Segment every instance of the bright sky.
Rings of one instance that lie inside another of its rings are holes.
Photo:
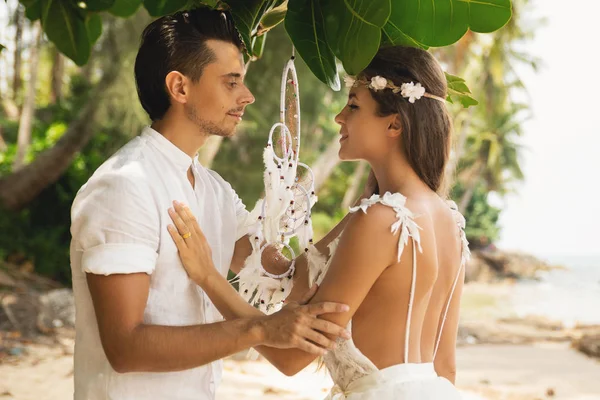
[[[599,47],[600,37],[598,31],[600,3],[588,0],[571,0],[568,4],[563,0],[534,0],[533,9],[537,16],[547,18],[547,24],[537,30],[535,39],[527,45],[526,51],[542,59],[544,66],[537,75],[524,69],[520,74],[529,91],[534,117],[525,124],[523,144],[529,148],[522,157],[526,181],[520,186],[517,194],[507,199],[501,219],[503,231],[499,247],[525,251],[544,256],[561,255],[583,255],[600,254],[600,178],[600,76],[598,51],[592,49]],[[7,26],[5,4],[0,9],[0,26]],[[0,39],[6,40],[9,32],[0,33]]]
[[[547,17],[547,24],[536,31],[536,37],[527,47],[528,52],[543,59],[544,66],[538,74],[522,73],[522,78],[529,91],[534,117],[525,124],[523,144],[529,148],[523,158],[526,181],[519,189],[518,194],[508,199],[501,220],[503,231],[499,247],[521,250],[544,256],[561,255],[583,255],[600,254],[600,77],[598,48],[600,39],[598,32],[600,3],[587,0],[573,0],[569,3],[558,0],[534,0],[534,9],[538,15]]]

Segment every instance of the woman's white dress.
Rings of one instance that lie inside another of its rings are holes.
[[[348,340],[340,340],[336,349],[328,352],[324,357],[324,362],[335,384],[326,400],[386,400],[390,399],[401,400],[415,399],[424,400],[451,400],[460,399],[460,394],[452,383],[436,374],[433,363],[405,363],[392,366],[379,370],[355,345],[352,339]],[[393,208],[396,213],[397,220],[391,227],[392,234],[399,234],[398,261],[405,246],[412,237],[413,255],[413,271],[407,323],[407,331],[405,337],[405,360],[408,359],[410,320],[417,271],[416,260],[416,250],[420,248],[419,227],[415,222],[412,212],[405,206],[406,198],[398,193],[392,194],[388,192],[381,196],[375,195],[368,199],[363,199],[359,206],[351,209],[351,213],[361,210],[366,213],[370,206],[380,203]],[[462,261],[444,310],[444,314],[435,345],[434,358],[439,344],[451,298],[469,254],[468,245],[464,232],[465,221],[453,202],[448,202],[454,213],[462,238]],[[325,275],[338,244],[339,238],[329,245],[330,254],[328,259],[313,249],[308,253],[309,277],[310,283],[320,283]],[[352,320],[346,328],[351,331]]]

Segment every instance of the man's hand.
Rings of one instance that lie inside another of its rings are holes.
[[[317,355],[323,355],[326,351],[336,348],[335,341],[328,338],[325,333],[338,337],[349,339],[350,335],[346,330],[335,324],[318,318],[321,314],[346,312],[350,309],[345,305],[327,302],[303,305],[293,302],[285,306],[282,310],[264,318],[262,325],[265,345],[277,348],[296,348]]]
[[[174,208],[169,209],[169,214],[175,225],[169,225],[168,230],[177,247],[184,267],[190,278],[197,284],[202,287],[206,278],[212,273],[216,272],[212,257],[212,251],[195,217],[189,207],[179,202],[174,202]]]

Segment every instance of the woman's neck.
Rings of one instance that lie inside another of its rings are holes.
[[[398,155],[391,155],[387,158],[370,163],[377,179],[380,194],[387,192],[396,193],[400,193],[406,196],[414,196],[425,191],[430,191],[429,187],[422,181],[405,158]]]

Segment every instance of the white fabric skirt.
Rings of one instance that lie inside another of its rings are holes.
[[[344,390],[336,385],[325,400],[411,400],[460,400],[461,396],[453,384],[446,379],[438,376],[435,371],[433,363],[409,363],[395,365],[375,372],[354,381]]]

